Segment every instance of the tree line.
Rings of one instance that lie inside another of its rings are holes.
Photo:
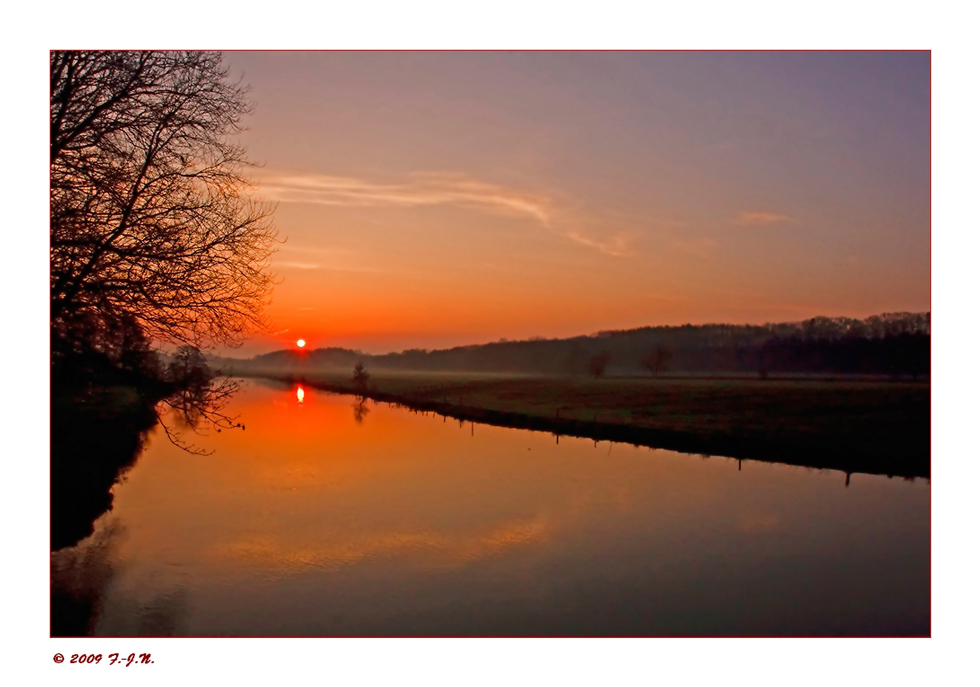
[[[930,362],[930,313],[891,313],[862,319],[817,317],[800,322],[759,325],[714,324],[652,327],[606,332],[571,338],[497,342],[435,351],[416,349],[382,355],[372,355],[340,348],[319,349],[307,352],[279,351],[245,361],[224,361],[237,369],[294,368],[302,367],[348,369],[360,361],[374,369],[445,371],[497,372],[603,376],[616,374],[657,376],[674,373],[725,373],[756,374],[765,377],[772,373],[823,373],[927,376]]]

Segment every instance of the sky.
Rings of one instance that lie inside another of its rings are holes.
[[[541,336],[560,337],[652,325],[796,321],[819,315],[863,317],[884,312],[930,310],[930,54],[924,52],[226,52],[229,74],[249,84],[255,107],[243,135],[259,197],[277,204],[275,219],[283,243],[271,262],[279,280],[267,311],[271,331],[254,336],[235,355],[248,355],[290,347],[302,337],[310,348],[341,346],[375,353]]]
[[[968,533],[977,465],[961,459],[975,442],[970,433],[975,366],[961,364],[973,354],[977,325],[971,309],[977,288],[975,190],[978,182],[975,90],[963,86],[975,80],[978,56],[972,23],[960,4],[942,3],[933,12],[884,12],[880,3],[830,2],[815,6],[767,2],[639,5],[613,2],[588,12],[570,12],[557,4],[498,1],[492,4],[388,3],[281,6],[229,13],[225,5],[199,5],[191,22],[184,12],[159,13],[159,7],[109,1],[115,10],[95,13],[56,0],[54,6],[69,20],[51,23],[52,5],[21,7],[16,13],[19,28],[7,43],[6,85],[25,105],[0,111],[8,137],[7,196],[25,201],[8,207],[11,227],[9,254],[17,256],[0,275],[5,293],[27,296],[7,299],[9,330],[0,342],[5,357],[25,362],[12,366],[4,409],[11,426],[30,429],[9,436],[11,454],[40,458],[10,463],[10,483],[36,486],[6,501],[8,511],[25,524],[10,531],[10,549],[34,552],[47,535],[47,430],[48,384],[37,382],[39,371],[48,369],[49,283],[48,49],[86,42],[94,46],[128,48],[136,35],[146,44],[199,49],[227,39],[247,46],[400,47],[772,47],[888,47],[931,48],[933,58],[934,213],[933,236],[933,455],[934,639],[913,656],[894,642],[869,645],[842,644],[837,661],[810,664],[813,681],[844,678],[848,685],[888,677],[896,684],[919,684],[938,675],[963,673],[977,599],[969,572],[975,568],[974,551],[961,545]],[[378,663],[376,645],[349,643],[330,656],[332,674],[382,679],[423,673],[433,684],[451,684],[474,662],[486,667],[489,681],[510,679],[516,674],[562,679],[572,685],[650,673],[634,641],[570,647],[560,642],[508,643],[506,657],[481,642],[454,645],[449,660],[444,642],[401,643],[393,641],[384,646],[394,660]],[[277,676],[298,657],[293,643],[242,644],[222,639],[155,646],[167,640],[145,639],[143,648],[168,655],[153,668],[164,680],[215,669],[212,650],[217,642],[225,659],[219,669]],[[749,646],[726,644],[712,648],[725,659],[703,666],[699,676],[723,678],[734,670],[751,671],[760,684],[777,684],[814,650],[808,641],[781,646],[775,659],[768,641]],[[22,628],[18,648],[50,655],[46,608],[50,560],[39,552],[15,570],[20,593],[9,609]],[[248,136],[254,158],[286,167],[274,140],[260,146],[258,123],[276,111],[293,117],[282,103],[270,102],[265,93],[290,90],[288,75],[267,66],[260,80],[259,57],[226,53],[240,74],[246,68],[258,103]],[[688,677],[702,651],[684,643],[658,657],[659,675]],[[269,314],[280,321],[287,312],[293,274],[278,266],[282,279]],[[913,59],[915,80],[892,67],[885,72],[928,89],[928,57]],[[873,107],[864,120],[929,111],[920,101],[882,112]],[[281,337],[254,340],[238,353],[284,346]],[[851,140],[890,150],[866,125]],[[346,140],[371,141],[349,128],[332,139],[334,156]],[[422,341],[422,328],[414,327],[403,340]],[[860,94],[847,77],[837,81],[844,91]],[[826,149],[836,155],[854,153],[848,144]],[[347,294],[330,291],[320,302],[337,302]],[[888,177],[898,169],[875,164],[874,170]],[[311,659],[293,672],[322,669]],[[903,268],[921,273],[924,256]],[[650,322],[668,321],[666,314],[650,312]],[[926,133],[918,133],[916,150],[927,145]],[[903,308],[875,302],[872,311]],[[908,202],[904,190],[895,192],[895,202]],[[326,93],[338,87],[337,79],[323,84]],[[281,203],[278,225],[288,232]],[[779,288],[800,288],[797,282],[782,281]],[[853,77],[859,69],[833,70]],[[878,248],[888,251],[896,246],[886,240]],[[322,167],[337,172],[336,159]],[[48,670],[64,670],[48,660]],[[316,649],[300,655],[321,657]]]

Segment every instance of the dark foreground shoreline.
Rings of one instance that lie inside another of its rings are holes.
[[[76,391],[52,387],[50,478],[50,548],[52,552],[67,550],[94,533],[94,522],[113,507],[112,487],[136,462],[149,432],[158,420],[154,408],[164,394],[161,390],[118,385],[97,388],[94,393],[80,394]],[[76,555],[51,558],[51,584],[50,629],[52,637],[85,636],[90,634],[90,623],[100,599],[101,577],[90,580],[75,579]],[[93,548],[96,558],[105,551],[97,546]],[[106,565],[97,568],[108,576]]]
[[[468,422],[551,433],[556,435],[620,442],[699,455],[709,455],[904,478],[930,478],[929,384],[826,382],[821,383],[765,382],[750,380],[699,380],[631,383],[627,380],[491,379],[437,383],[423,375],[374,380],[366,389],[326,375],[268,374],[255,376],[287,384],[299,384],[331,392],[353,395]],[[649,408],[651,392],[676,411]]]

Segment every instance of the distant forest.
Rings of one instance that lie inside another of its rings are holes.
[[[376,356],[339,347],[304,351],[279,351],[244,360],[216,359],[214,363],[233,373],[257,371],[273,368],[278,370],[351,369],[359,362],[375,370],[484,372],[608,376],[616,375],[727,374],[751,374],[763,377],[780,373],[885,375],[917,378],[930,375],[930,313],[920,313],[888,313],[863,319],[819,317],[800,322],[758,325],[715,324],[649,327],[561,339],[502,340],[492,343],[439,350],[414,349]]]

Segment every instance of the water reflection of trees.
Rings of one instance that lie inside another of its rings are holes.
[[[102,594],[112,578],[111,551],[115,528],[103,528],[93,537],[97,520],[113,507],[113,486],[124,477],[139,457],[154,426],[159,426],[171,441],[188,451],[203,454],[187,437],[191,434],[217,428],[243,427],[223,411],[226,402],[239,387],[234,381],[222,378],[207,367],[199,351],[181,351],[155,382],[136,385],[90,383],[84,386],[53,386],[51,421],[51,636],[82,636],[90,634],[102,611]],[[182,606],[178,598],[173,604],[164,599],[151,608],[137,609],[141,624],[126,633],[160,637],[177,632]]]
[[[118,571],[117,546],[124,532],[118,523],[110,519],[102,525],[94,536],[79,545],[52,552],[50,560],[51,582],[50,631],[53,637],[91,636],[98,632],[119,636],[171,636],[185,634],[185,623],[187,615],[187,591],[182,587],[157,595],[148,601],[137,599],[115,591],[109,603],[107,593]]]
[[[92,534],[94,521],[112,506],[111,487],[133,464],[143,448],[149,431],[157,423],[157,415],[153,406],[133,387],[115,386],[92,390],[81,397],[53,392],[51,414],[51,549],[55,550],[73,545]]]
[[[185,440],[185,430],[200,432],[210,428],[218,430],[244,427],[236,418],[225,413],[224,409],[231,398],[241,387],[236,380],[223,376],[210,368],[203,354],[194,347],[184,346],[179,349],[168,367],[168,378],[174,386],[174,391],[161,400],[160,425],[171,442],[186,450],[201,454],[205,453]]]
[[[91,380],[85,385],[68,385],[57,379],[52,382],[51,430],[51,546],[55,550],[75,544],[92,533],[94,521],[112,507],[112,487],[136,461],[152,428],[158,425],[170,441],[184,450],[202,455],[207,452],[195,447],[193,436],[211,430],[243,428],[242,424],[225,412],[226,405],[239,386],[236,381],[223,377],[209,368],[197,349],[180,351],[158,379],[130,380],[127,385],[111,377]]]
[[[110,524],[104,528],[83,547],[67,548],[51,554],[51,587],[50,626],[51,636],[85,636],[93,634],[93,624],[101,612],[105,592],[115,572],[112,562],[115,544],[118,540],[118,525]]]
[[[369,414],[370,410],[367,405],[368,397],[358,397],[354,404],[352,404],[354,422],[361,425],[368,414]]]

